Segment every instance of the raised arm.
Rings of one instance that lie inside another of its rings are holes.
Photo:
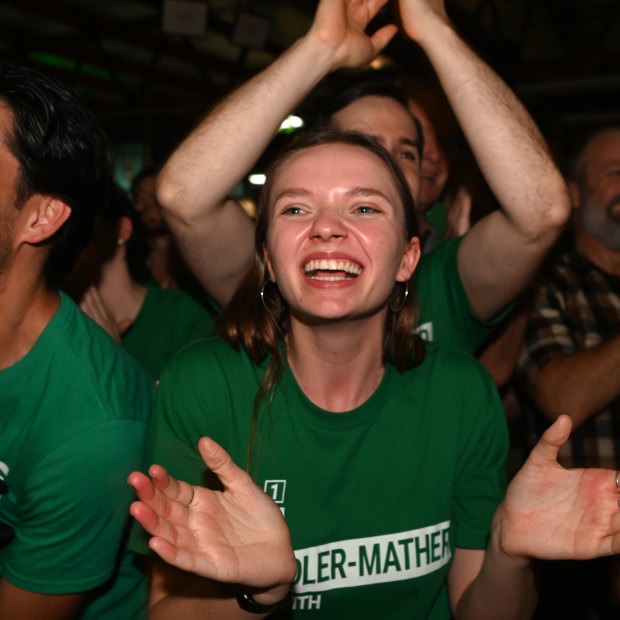
[[[446,14],[443,0],[400,0],[401,15],[406,33],[423,48],[435,70],[487,182],[501,205],[501,210],[488,215],[475,225],[461,243],[459,257],[459,271],[473,309],[481,319],[490,319],[519,293],[528,282],[570,215],[570,203],[564,182],[550,156],[545,142],[528,113],[508,87],[462,40],[455,31]]]
[[[570,419],[564,414],[546,431],[521,470],[510,484],[505,498],[495,514],[488,549],[484,552],[457,548],[448,579],[450,597],[457,620],[467,620],[493,617],[498,620],[513,620],[531,617],[535,600],[530,558],[580,560],[619,553],[620,549],[620,491],[616,483],[616,472],[602,469],[564,469],[557,462],[558,449],[568,439],[571,429]]]
[[[165,216],[187,260],[209,293],[223,306],[227,303],[246,270],[253,252],[254,225],[240,206],[227,199],[228,193],[257,160],[287,115],[326,74],[339,67],[365,65],[386,45],[396,31],[396,25],[384,26],[370,38],[364,31],[368,23],[388,0],[324,0],[320,2],[311,30],[266,69],[227,98],[210,113],[173,153],[159,176],[157,194]]]

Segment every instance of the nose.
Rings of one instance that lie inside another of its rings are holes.
[[[345,223],[340,215],[334,212],[330,209],[320,209],[314,217],[310,233],[311,238],[322,240],[345,237],[347,233],[347,229]]]
[[[439,145],[434,135],[428,137],[428,139],[425,137],[423,152],[423,161],[433,163],[438,163],[441,159],[441,155]]]

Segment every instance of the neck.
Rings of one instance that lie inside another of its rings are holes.
[[[590,260],[604,271],[615,276],[620,276],[620,252],[610,248],[599,240],[586,232],[578,226],[576,229],[576,245],[578,252]]]
[[[381,381],[385,369],[383,361],[383,328],[385,317],[385,311],[371,317],[345,322],[317,326],[306,324],[291,318],[291,329],[286,340],[287,359],[295,378],[308,398],[319,407],[334,412],[349,411],[363,404],[374,392]]]
[[[167,233],[152,236],[149,239],[149,255],[147,259],[147,265],[154,279],[164,288],[177,288],[177,283],[171,268],[173,261],[173,248],[171,236]]]
[[[15,264],[0,274],[0,370],[13,366],[28,354],[60,306],[60,297],[57,292],[48,290],[43,281],[40,269],[32,270],[32,264],[22,266]]]
[[[133,322],[142,307],[147,291],[146,287],[140,285],[131,278],[124,256],[119,252],[102,268],[101,279],[97,289],[107,310],[117,324]]]

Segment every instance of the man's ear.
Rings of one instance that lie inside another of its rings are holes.
[[[269,274],[270,280],[275,283],[276,281],[275,275],[266,245],[263,242],[263,252],[267,269]]]
[[[54,235],[63,225],[67,221],[71,214],[71,207],[59,199],[50,197],[40,196],[38,201],[24,206],[30,210],[25,227],[21,235],[21,240],[26,243],[35,244],[45,241]]]

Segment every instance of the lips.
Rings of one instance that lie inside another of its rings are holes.
[[[312,259],[306,262],[303,266],[303,273],[310,279],[328,281],[348,280],[358,277],[363,271],[362,267],[357,263],[347,259]]]

